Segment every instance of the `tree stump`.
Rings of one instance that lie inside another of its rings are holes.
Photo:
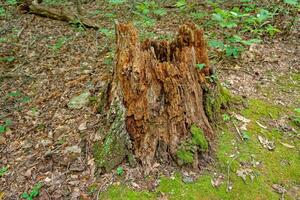
[[[210,68],[208,60],[206,43],[204,39],[203,31],[196,28],[195,24],[185,24],[180,27],[176,38],[173,42],[147,40],[142,43],[138,41],[138,35],[136,29],[130,24],[116,24],[116,64],[113,71],[112,82],[103,93],[104,100],[103,109],[107,116],[108,131],[103,131],[103,140],[94,146],[95,158],[97,165],[106,171],[111,170],[127,158],[131,164],[136,161],[147,170],[156,162],[181,166],[185,165],[197,167],[200,161],[210,154],[215,136],[211,124],[214,119],[215,114],[227,100],[219,84],[211,80],[214,72]]]

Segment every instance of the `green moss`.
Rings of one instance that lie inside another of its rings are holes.
[[[299,180],[300,174],[299,165],[300,167],[300,154],[299,156],[300,140],[282,132],[269,125],[273,118],[278,119],[290,112],[292,113],[293,109],[280,107],[257,99],[249,99],[249,108],[239,111],[242,115],[251,120],[247,127],[250,138],[247,142],[241,142],[238,138],[235,128],[228,122],[223,124],[223,127],[217,131],[219,133],[215,167],[213,171],[225,176],[223,184],[218,188],[214,188],[211,183],[213,172],[207,171],[197,180],[193,183],[186,184],[182,181],[182,177],[177,175],[172,179],[165,177],[161,177],[159,186],[156,191],[149,194],[154,196],[142,196],[146,199],[152,199],[163,193],[169,200],[192,199],[210,199],[208,200],[221,199],[227,200],[236,199],[243,199],[247,200],[258,199],[279,199],[280,195],[275,192],[272,188],[272,184],[283,184],[287,190],[295,185],[300,184]],[[255,167],[251,165],[248,166],[254,171],[255,176],[252,182],[248,177],[245,183],[235,172],[242,167],[241,162],[246,163],[259,162],[260,164]],[[119,197],[113,195],[120,191],[133,195],[140,195],[140,192],[129,189],[121,185],[109,189],[105,194],[112,198],[105,199],[119,199]],[[259,134],[275,142],[276,148],[272,152],[262,147],[257,138]],[[184,148],[190,150],[186,152],[180,152],[186,160],[191,161],[193,150],[193,144],[199,143],[195,140],[185,144]],[[226,188],[228,166],[230,167],[229,174],[229,179],[232,184],[232,190],[227,193]],[[279,142],[287,143],[296,147],[294,148],[287,148]],[[255,122],[257,121],[268,127],[264,129]],[[191,127],[191,132],[198,132],[197,127]],[[292,199],[287,193],[284,199]],[[129,196],[123,195],[130,199]]]
[[[102,200],[149,200],[153,199],[153,200],[157,199],[155,193],[153,193],[145,191],[135,191],[125,186],[112,186],[110,187],[109,187],[107,192],[101,194],[99,199]]]
[[[213,122],[217,121],[218,118],[222,107],[228,107],[228,105],[232,97],[227,89],[221,86],[219,82],[213,87],[206,90],[208,91],[205,91],[205,95],[204,106],[206,114],[208,118],[211,122]]]
[[[182,149],[179,149],[176,154],[178,156],[179,160],[183,162],[183,164],[192,164],[194,161],[194,154],[193,152]]]
[[[106,171],[110,171],[122,162],[130,153],[127,147],[128,142],[127,133],[125,129],[124,120],[124,109],[120,107],[116,104],[112,113],[115,113],[115,116],[110,128],[103,142],[97,142],[94,146],[93,150],[95,161],[98,167]]]
[[[206,139],[202,129],[201,129],[195,125],[193,124],[191,127],[190,132],[191,130],[192,138],[192,142],[198,146],[201,151],[206,151],[208,148],[208,143]]]
[[[191,138],[181,144],[176,154],[178,158],[178,163],[179,165],[188,164],[192,164],[194,161],[195,152],[202,152],[207,151],[208,147],[208,143],[202,130],[194,124],[193,124],[190,129],[191,134]]]

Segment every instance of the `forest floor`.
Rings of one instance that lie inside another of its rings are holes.
[[[188,199],[300,199],[300,75],[299,4],[295,1],[275,1],[271,3],[263,1],[225,1],[221,3],[211,1],[196,4],[183,1],[167,1],[163,4],[155,3],[131,3],[119,0],[103,1],[92,1],[82,7],[87,17],[97,20],[101,28],[97,30],[86,28],[76,21],[72,24],[22,12],[17,9],[16,0],[0,1],[0,199]],[[200,174],[190,171],[163,170],[155,163],[157,174],[140,179],[143,169],[129,167],[125,162],[120,168],[104,175],[98,176],[92,152],[92,143],[101,139],[97,99],[105,79],[111,75],[114,59],[114,19],[124,22],[132,21],[140,31],[141,40],[149,37],[159,39],[171,39],[180,25],[187,21],[192,21],[205,30],[206,37],[208,41],[210,62],[217,68],[219,81],[236,97],[242,99],[243,103],[233,104],[228,110],[224,110],[215,128],[218,135],[218,142],[213,164],[202,170]],[[46,6],[74,9],[74,5],[65,1],[45,0]],[[79,109],[72,108],[69,103],[72,98],[82,94],[88,94]]]

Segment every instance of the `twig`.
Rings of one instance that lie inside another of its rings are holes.
[[[243,138],[241,133],[236,125],[233,123],[234,126],[238,134],[238,135],[243,142],[244,140],[244,138]]]

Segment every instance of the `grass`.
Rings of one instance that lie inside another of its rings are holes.
[[[229,199],[279,199],[280,195],[273,191],[272,184],[282,184],[287,189],[299,183],[300,171],[299,172],[300,159],[298,150],[300,146],[300,142],[296,139],[291,143],[291,139],[282,132],[273,127],[268,125],[268,122],[278,119],[287,112],[286,108],[278,106],[256,99],[249,99],[249,107],[240,112],[243,116],[251,120],[248,125],[249,140],[241,142],[231,125],[232,121],[224,123],[219,130],[218,146],[216,155],[217,161],[215,164],[215,172],[225,176],[225,182],[218,188],[214,188],[211,183],[213,172],[206,171],[198,180],[193,183],[187,184],[181,180],[181,176],[177,174],[174,179],[166,177],[161,177],[159,186],[155,192],[137,191],[130,189],[123,185],[115,186],[111,186],[101,199],[119,199],[118,194],[126,199],[136,199],[139,197],[142,199],[156,199],[159,195],[164,194],[170,199]],[[248,175],[246,182],[236,174],[237,170],[245,168],[241,165],[246,163],[246,167],[252,169],[255,177],[252,182]],[[270,151],[262,147],[257,138],[258,134],[274,141],[276,146],[275,150]],[[230,166],[229,177],[229,181],[232,185],[232,190],[227,192],[228,165]],[[288,143],[298,148],[287,148],[279,142]],[[267,129],[261,128],[255,121],[265,125]],[[292,199],[290,196],[286,195],[286,199]]]

